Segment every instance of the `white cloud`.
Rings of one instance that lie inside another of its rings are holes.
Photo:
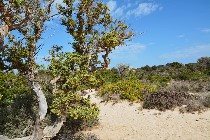
[[[182,50],[180,50],[166,54],[164,54],[160,57],[162,58],[169,59],[181,59],[188,58],[197,57],[208,56],[210,53],[210,44],[203,44],[205,45],[200,45],[192,47],[187,48]]]
[[[146,49],[146,46],[139,43],[130,43],[125,46],[116,48],[117,53],[127,53],[131,54],[138,53],[144,49],[145,47]]]
[[[109,6],[110,12],[113,12],[113,9],[114,11],[117,6],[117,2],[112,0],[108,1],[107,4],[108,8]]]
[[[151,13],[157,11],[155,10],[160,10],[163,8],[161,7],[157,4],[153,3],[139,3],[138,7],[132,10],[127,11],[127,16],[133,16],[131,15],[139,16],[143,15],[144,16],[151,14]]]
[[[122,16],[124,11],[124,8],[122,7],[120,7],[116,9],[113,14],[117,16]]]
[[[126,5],[128,8],[132,6],[132,4],[131,3],[127,3],[127,5]]]
[[[146,47],[146,46],[139,43],[131,43],[125,46],[122,46],[115,49],[115,52],[114,50],[110,57],[115,59],[118,60],[125,59],[123,58],[130,59],[134,59],[139,56],[139,55]]]
[[[200,31],[208,33],[210,32],[210,28],[205,28]]]
[[[184,38],[186,36],[183,34],[181,34],[176,37],[180,38]]]
[[[117,4],[117,2],[112,0],[108,1],[107,4],[108,8],[109,6],[110,12],[112,15],[112,16],[117,17],[121,17],[124,13],[126,9],[126,7],[124,4],[122,7],[118,7]]]
[[[127,42],[129,43],[125,46],[119,47],[110,54],[111,61],[111,65],[109,66],[113,66],[112,67],[117,65],[118,64],[122,63],[123,64],[135,64],[134,61],[138,61],[138,59],[143,50],[148,46],[138,43]]]
[[[115,0],[111,0],[107,2],[107,6],[108,6],[112,15],[112,16],[120,18],[119,17],[129,18],[129,17],[134,15],[135,16],[145,16],[150,14],[158,10],[162,10],[162,7],[159,5],[152,2],[145,3],[135,2],[136,3],[129,2],[121,4],[121,6],[118,6],[118,4],[116,0],[114,1]]]

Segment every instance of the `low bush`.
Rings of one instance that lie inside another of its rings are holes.
[[[130,101],[134,101],[138,102],[143,101],[145,94],[151,93],[157,90],[158,89],[154,86],[147,84],[145,84],[141,82],[138,80],[121,80],[116,83],[109,84],[104,86],[100,88],[99,92],[98,92],[100,96],[102,96],[105,101],[114,100],[122,99],[126,99]]]
[[[167,110],[168,109],[172,109],[176,107],[177,106],[181,106],[186,103],[187,100],[191,100],[193,97],[191,95],[184,92],[165,91],[158,91],[156,92],[155,92],[146,96],[143,104],[143,108],[150,109],[157,109],[163,111]]]
[[[184,92],[166,91],[158,91],[151,94],[147,95],[146,96],[143,103],[143,108],[148,109],[157,109],[161,111],[169,110],[173,110],[176,107],[181,107],[180,110],[180,112],[192,112],[199,111],[199,112],[205,109],[205,105],[204,104],[208,102],[204,100],[203,100],[201,96],[198,96],[194,95]]]

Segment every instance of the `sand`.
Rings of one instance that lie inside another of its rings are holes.
[[[101,103],[101,99],[95,96],[96,92],[94,91],[85,96],[91,95],[91,101],[97,103],[100,109],[99,124],[98,126],[90,130],[86,130],[86,131],[82,133],[91,133],[96,135],[102,140],[210,140],[210,110],[199,114],[198,113],[192,114],[186,113],[181,115],[178,110],[172,111],[161,112],[156,110],[144,110],[146,109],[141,110],[141,105],[136,103],[131,104],[126,101],[124,101],[114,104],[111,102],[105,103]]]

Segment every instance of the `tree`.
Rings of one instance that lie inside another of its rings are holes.
[[[197,60],[197,64],[201,71],[204,70],[209,70],[210,68],[210,57],[202,57]]]
[[[129,75],[130,69],[129,65],[127,64],[119,64],[117,67],[118,73],[121,78],[126,77]]]
[[[44,30],[44,24],[50,17],[50,13],[52,4],[55,0],[51,0],[44,2],[38,0],[34,1],[33,0],[29,1],[25,1],[19,0],[12,1],[1,1],[1,22],[2,24],[1,29],[4,29],[0,32],[1,34],[1,54],[5,59],[5,53],[8,46],[4,46],[4,40],[7,34],[11,31],[16,29],[24,36],[25,40],[25,48],[27,48],[26,57],[26,61],[27,61],[26,65],[27,69],[24,74],[26,75],[28,83],[36,94],[38,99],[39,105],[39,111],[36,122],[33,134],[30,139],[37,140],[42,139],[44,134],[42,126],[40,126],[41,121],[44,119],[47,112],[47,108],[48,108],[46,99],[41,87],[35,77],[37,73],[36,68],[35,56],[37,52],[37,43],[40,38],[42,33]],[[23,48],[23,42],[17,44],[13,43],[15,49]],[[16,61],[12,61],[13,68],[20,70],[20,67],[18,66]],[[1,59],[2,68],[5,68],[3,61]],[[26,15],[23,18],[22,15],[24,14]],[[14,54],[18,52],[10,52]],[[17,16],[16,13],[14,13],[17,12]]]
[[[94,87],[98,85],[98,81],[95,76],[94,69],[99,63],[105,68],[107,68],[109,63],[108,55],[118,46],[123,45],[126,40],[130,39],[133,34],[132,32],[127,32],[128,27],[121,21],[116,20],[112,20],[107,6],[100,2],[96,2],[93,0],[80,0],[77,6],[75,6],[74,0],[64,0],[66,7],[59,6],[60,13],[63,15],[63,19],[62,24],[66,26],[68,31],[75,40],[72,44],[75,52],[71,53],[64,53],[59,46],[54,46],[50,53],[51,57],[48,59],[50,63],[48,70],[50,75],[52,75],[50,83],[51,89],[52,103],[48,104],[44,93],[37,77],[38,69],[35,59],[39,48],[38,41],[40,40],[45,29],[44,23],[50,19],[50,13],[54,0],[45,1],[37,0],[31,0],[27,1],[21,0],[6,0],[1,2],[1,7],[4,7],[0,9],[1,16],[0,23],[2,23],[2,28],[9,28],[0,32],[2,39],[1,60],[2,70],[9,70],[16,69],[25,77],[28,84],[34,91],[38,100],[39,106],[33,133],[33,135],[22,139],[42,140],[53,138],[59,131],[67,119],[79,119],[88,120],[93,119],[98,116],[99,111],[95,104],[91,104],[89,98],[85,99],[78,94],[87,89]],[[53,126],[45,126],[45,117],[48,110],[49,105],[49,110],[57,116],[57,120]],[[16,36],[10,35],[8,33],[15,30],[22,34],[23,38],[17,40]],[[99,59],[101,54],[104,61],[102,64]],[[5,37],[8,36],[8,42],[5,46]],[[12,12],[8,19],[7,12]],[[14,15],[16,11],[18,15]],[[76,13],[76,17],[72,14]]]
[[[185,67],[191,71],[196,72],[194,71],[198,71],[198,68],[197,63],[187,63],[189,64],[185,64]]]
[[[23,27],[31,18],[30,16],[31,12],[31,8],[30,1],[26,0],[0,0],[0,69],[3,70],[5,65],[4,66],[4,61],[2,58],[4,57],[4,53],[6,52],[5,48],[6,50],[7,45],[4,45],[5,41],[5,39],[11,31],[19,29]]]
[[[177,69],[183,67],[184,65],[178,62],[174,62],[172,63],[168,63],[167,62],[166,67],[171,67]]]
[[[128,31],[129,27],[126,24],[119,20],[115,20],[111,18],[109,10],[107,6],[101,2],[97,2],[96,0],[81,0],[77,3],[75,3],[75,0],[64,0],[65,6],[58,5],[58,8],[62,16],[62,23],[66,28],[67,32],[73,37],[74,41],[72,44],[74,51],[81,55],[88,54],[88,62],[91,69],[95,69],[100,63],[103,68],[107,68],[109,64],[110,60],[108,57],[111,52],[118,46],[124,45],[125,41],[130,39],[134,35],[132,31]],[[101,54],[103,61],[99,60]]]

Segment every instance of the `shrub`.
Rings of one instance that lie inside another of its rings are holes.
[[[106,69],[100,69],[102,70],[97,70],[95,73],[95,74],[98,80],[99,78],[101,82],[102,80],[101,85],[103,84],[114,83],[120,80],[120,77],[117,70],[115,69],[110,69],[112,70]]]
[[[204,109],[204,103],[207,103],[202,101],[200,96],[196,96],[185,92],[165,91],[158,91],[151,94],[147,95],[146,96],[143,103],[143,108],[148,109],[157,109],[161,111],[169,110],[173,110],[176,107],[180,107],[184,105],[186,106],[180,109],[181,112],[189,112],[200,111]]]
[[[202,102],[204,106],[210,108],[210,92],[208,95],[204,96]]]
[[[12,73],[8,73],[0,72],[0,125],[0,135],[5,135],[11,138],[17,137],[21,137],[26,136],[31,134],[33,129],[33,125],[35,121],[36,101],[35,97],[34,99],[34,94],[30,87],[27,85],[26,80],[22,76]]]
[[[183,71],[179,72],[180,73],[176,75],[172,78],[179,80],[188,80],[197,81],[203,79],[204,80],[208,80],[209,78],[209,76],[203,72],[201,71],[194,71],[194,72],[188,69],[189,70],[185,69],[187,70],[181,70]]]
[[[161,87],[166,87],[168,83],[169,83],[172,78],[169,76],[164,76],[156,75],[152,75],[154,76],[149,76],[148,79],[150,82],[160,86]]]
[[[155,92],[146,96],[143,104],[143,108],[150,109],[157,109],[163,111],[165,111],[167,109],[173,109],[174,107],[183,105],[187,99],[191,98],[191,96],[190,95],[183,92],[164,91],[158,91],[156,92]]]
[[[130,101],[136,101],[138,102],[143,100],[145,94],[150,93],[156,90],[155,86],[150,86],[152,85],[142,83],[138,80],[121,80],[116,83],[111,84],[107,85],[104,85],[104,86],[100,88],[99,92],[98,92],[100,96],[102,96],[106,101],[111,100],[115,100],[120,98],[121,99],[126,99]]]

